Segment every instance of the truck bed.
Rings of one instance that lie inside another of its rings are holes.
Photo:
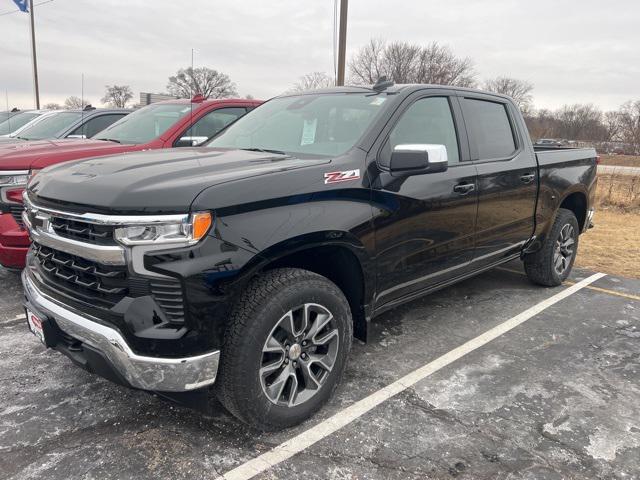
[[[533,147],[536,154],[540,168],[548,167],[552,165],[556,166],[558,164],[571,163],[579,161],[591,161],[595,168],[596,162],[597,154],[594,148],[580,148],[558,147]]]

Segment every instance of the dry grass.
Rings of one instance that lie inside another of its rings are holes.
[[[577,265],[592,270],[634,278],[640,278],[640,213],[625,212],[619,209],[611,208],[597,210],[594,221],[595,227],[580,237],[579,253],[576,261]]]
[[[619,166],[640,167],[640,156],[622,155],[601,155],[601,159],[600,163],[603,165]]]
[[[596,203],[595,228],[590,230],[580,238],[579,254],[576,261],[579,266],[607,273],[640,279],[640,177],[634,176],[599,175]]]
[[[596,206],[599,208],[607,208],[611,207],[619,209],[629,213],[636,213],[640,212],[640,176],[600,174],[598,177],[598,183],[596,197]]]

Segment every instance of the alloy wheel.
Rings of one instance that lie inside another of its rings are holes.
[[[575,232],[574,227],[570,224],[565,224],[562,228],[556,243],[553,260],[555,271],[561,276],[569,267],[575,251]]]
[[[263,391],[269,400],[276,405],[292,407],[302,404],[317,394],[331,372],[336,362],[339,345],[339,334],[336,322],[331,312],[324,306],[312,303],[306,303],[290,310],[280,318],[268,336],[263,346],[259,377]]]

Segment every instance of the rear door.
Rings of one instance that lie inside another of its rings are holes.
[[[461,93],[459,97],[469,140],[471,159],[477,168],[478,176],[477,182],[479,198],[475,248],[473,267],[477,268],[485,266],[517,253],[533,233],[538,180],[536,159],[521,133],[523,126],[517,123],[519,118],[512,104],[501,98],[488,95]]]
[[[464,273],[473,256],[475,222],[477,206],[476,169],[468,160],[468,147],[455,96],[450,96],[447,90],[432,90],[432,95],[423,93],[409,98],[394,115],[378,143],[377,166],[380,172],[380,186],[373,188],[374,223],[377,255],[377,306],[400,301]],[[448,171],[406,177],[385,181],[385,170],[388,166],[393,147],[403,144],[438,144],[447,146]]]

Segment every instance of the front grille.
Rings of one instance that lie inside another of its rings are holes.
[[[84,242],[103,245],[111,245],[115,244],[113,233],[114,231],[114,226],[94,224],[60,217],[51,217],[51,226],[57,235],[62,237]]]
[[[22,218],[23,206],[19,205],[11,205],[10,208],[10,212],[16,222],[20,227],[20,228],[24,228],[24,224]]]
[[[62,294],[79,300],[90,305],[110,309],[127,296],[132,297],[151,296],[171,323],[184,323],[185,315],[184,299],[180,281],[175,279],[132,277],[125,266],[108,266],[34,243],[33,245],[34,267],[43,283],[48,287]]]
[[[128,295],[128,276],[125,266],[107,266],[34,243],[33,252],[36,268],[43,282],[49,287],[93,305],[109,308],[113,306]]]

